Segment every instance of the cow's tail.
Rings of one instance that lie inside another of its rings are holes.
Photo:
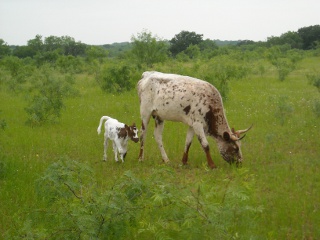
[[[107,116],[102,116],[100,120],[99,127],[98,125],[97,131],[99,135],[101,132],[101,127],[104,121],[106,121],[111,118]]]

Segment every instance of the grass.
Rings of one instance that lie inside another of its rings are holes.
[[[264,210],[259,218],[255,219],[258,227],[252,228],[245,225],[234,226],[234,232],[253,239],[320,239],[319,191],[320,187],[320,141],[320,120],[312,111],[313,101],[320,98],[316,88],[308,83],[305,73],[319,67],[319,58],[309,58],[302,61],[298,68],[284,81],[277,80],[277,73],[270,68],[263,76],[251,75],[248,79],[231,82],[229,100],[224,104],[230,127],[245,129],[253,123],[254,127],[242,142],[242,150],[245,160],[243,166],[254,178],[253,194],[250,201],[253,206],[262,206]],[[97,182],[97,187],[102,191],[109,188],[120,177],[129,170],[142,179],[149,179],[155,170],[163,167],[160,154],[153,138],[153,121],[150,122],[146,145],[144,162],[138,163],[139,144],[129,143],[129,150],[125,164],[116,163],[113,159],[113,153],[110,146],[108,150],[108,162],[102,162],[103,150],[103,135],[98,136],[96,130],[101,116],[108,115],[128,124],[135,122],[140,126],[139,103],[135,89],[122,95],[113,95],[102,92],[91,77],[86,75],[77,75],[76,86],[80,92],[80,96],[66,100],[66,107],[58,123],[32,128],[26,125],[25,103],[23,95],[7,91],[4,85],[0,85],[0,109],[7,124],[6,130],[0,130],[0,201],[0,239],[15,228],[18,220],[23,221],[34,209],[41,209],[46,206],[43,200],[39,198],[35,191],[35,181],[43,175],[48,166],[63,156],[85,163],[93,169]],[[209,140],[212,156],[219,169],[211,171],[207,168],[204,154],[196,138],[191,146],[188,167],[181,167],[181,161],[187,127],[179,123],[165,122],[164,145],[171,162],[169,166],[176,174],[175,184],[180,185],[180,189],[196,187],[199,182],[209,182],[214,186],[226,186],[225,179],[239,171],[224,162],[217,152],[217,147],[213,140]],[[278,111],[284,98],[287,105],[291,107],[291,111]]]

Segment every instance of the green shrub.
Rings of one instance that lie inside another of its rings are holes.
[[[73,88],[74,78],[72,75],[58,76],[53,73],[50,69],[44,68],[34,75],[31,81],[27,98],[28,105],[25,109],[28,115],[27,123],[31,125],[37,125],[41,124],[45,122],[53,122],[59,118],[64,107],[64,98],[77,94],[77,91]]]
[[[318,90],[320,94],[320,72],[315,72],[313,73],[307,73],[306,76],[310,83],[311,84],[318,89]]]
[[[177,180],[175,171],[169,167],[165,166],[155,169],[148,179],[137,178],[133,172],[127,171],[116,179],[107,189],[100,189],[94,178],[94,172],[87,165],[67,158],[63,158],[49,166],[42,177],[37,180],[36,188],[39,198],[43,199],[46,204],[45,208],[31,210],[23,217],[17,217],[15,227],[9,234],[10,238],[31,236],[31,238],[72,239],[209,239],[213,236],[218,239],[230,239],[238,237],[248,238],[256,227],[256,221],[262,211],[262,207],[254,207],[250,202],[250,193],[254,187],[254,177],[245,169],[238,169],[230,173],[223,179],[214,179],[222,184],[212,184],[212,177],[196,181],[188,187],[183,187]]]
[[[313,110],[313,111],[316,116],[316,117],[320,117],[320,101],[318,100],[316,101],[314,101]]]
[[[127,91],[130,91],[134,86],[135,82],[138,78],[136,77],[134,69],[129,65],[127,64],[120,64],[118,65],[114,65],[105,67],[102,71],[100,77],[99,75],[97,79],[100,84],[101,88],[105,91],[111,93],[119,93]]]

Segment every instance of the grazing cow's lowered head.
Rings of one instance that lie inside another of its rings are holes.
[[[217,142],[220,154],[224,159],[226,161],[231,164],[231,163],[235,163],[239,164],[242,163],[241,141],[239,141],[245,137],[245,135],[244,134],[241,138],[240,134],[242,134],[250,130],[252,126],[245,130],[240,130],[236,131],[235,132],[233,128],[231,132],[227,132],[227,131],[223,133],[223,136],[217,138]]]
[[[144,144],[146,136],[147,128],[151,116],[155,119],[156,127],[155,125],[154,135],[161,153],[164,162],[168,162],[169,160],[163,146],[162,139],[162,133],[164,126],[164,120],[182,122],[189,126],[186,139],[184,153],[182,160],[183,164],[187,164],[189,150],[194,135],[196,135],[205,153],[209,167],[214,168],[216,167],[210,155],[209,146],[206,135],[214,138],[217,142],[220,153],[225,160],[230,163],[234,162],[238,163],[242,163],[242,155],[240,147],[240,135],[248,131],[251,127],[245,130],[234,131],[230,129],[225,115],[221,96],[218,90],[214,86],[207,82],[202,80],[186,76],[156,72],[144,72],[141,79],[137,85],[140,103],[140,113],[142,121],[141,144],[139,159],[142,160],[144,156]]]
[[[127,125],[107,116],[103,116],[100,120],[100,122],[97,131],[99,135],[101,132],[101,127],[104,120],[106,121],[105,123],[104,156],[104,160],[107,160],[107,155],[108,139],[109,139],[113,141],[113,149],[115,156],[115,160],[118,161],[117,151],[118,152],[119,152],[122,162],[124,162],[124,159],[126,155],[127,151],[128,140],[130,139],[136,143],[139,141],[138,132],[138,131],[134,122],[131,126]]]

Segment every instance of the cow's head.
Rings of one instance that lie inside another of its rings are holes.
[[[132,141],[134,141],[136,143],[139,141],[138,130],[136,127],[135,123],[134,122],[131,126],[127,126],[126,124],[126,130],[127,128],[128,135]]]
[[[221,156],[229,163],[231,164],[232,163],[241,164],[242,162],[241,141],[239,141],[245,137],[245,135],[242,136],[240,135],[248,131],[253,127],[251,125],[248,129],[235,131],[233,128],[231,132],[224,132],[222,137],[218,140],[218,145]]]

